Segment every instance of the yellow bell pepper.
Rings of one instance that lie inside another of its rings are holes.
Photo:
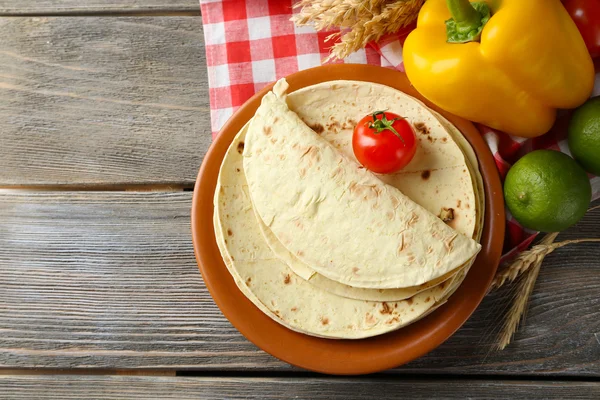
[[[547,132],[555,122],[557,108],[576,108],[591,95],[595,79],[594,66],[580,33],[559,0],[489,0],[476,5],[468,0],[427,0],[419,14],[416,28],[406,39],[403,53],[405,69],[409,79],[419,92],[439,107],[467,119],[522,137],[535,137]]]

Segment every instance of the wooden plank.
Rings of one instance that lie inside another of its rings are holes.
[[[59,17],[55,18],[0,18],[0,35],[3,39],[0,48],[0,186],[55,185],[122,185],[133,184],[192,185],[203,157],[211,141],[207,78],[202,26],[200,18],[180,17],[125,17],[121,18],[91,17]]]
[[[21,399],[25,398],[48,399],[114,398],[125,399],[147,399],[151,398],[170,399],[293,399],[334,399],[346,400],[372,398],[383,399],[397,399],[400,393],[410,393],[410,399],[513,399],[517,398],[532,399],[591,399],[600,397],[600,382],[556,382],[445,380],[435,381],[368,378],[359,379],[311,378],[193,378],[89,376],[0,376],[0,388],[3,399]]]
[[[76,0],[0,0],[0,16],[46,15],[94,14],[129,13],[190,13],[200,14],[199,3],[197,0],[145,0],[141,1],[137,0],[88,0],[84,1]]]
[[[37,192],[7,191],[0,194],[0,368],[96,368],[119,369],[132,368],[161,369],[297,371],[291,367],[262,352],[244,339],[221,314],[204,287],[196,266],[191,245],[189,215],[191,193],[71,192]],[[501,301],[508,294],[500,292],[489,296],[467,324],[446,343],[432,353],[391,373],[416,373],[600,377],[600,245],[581,244],[560,249],[546,260],[531,305],[527,322],[512,345],[500,353],[490,352],[493,329],[499,322]],[[590,213],[580,224],[561,235],[559,239],[600,236],[600,213],[600,208]]]

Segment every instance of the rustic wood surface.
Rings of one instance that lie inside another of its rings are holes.
[[[198,0],[79,0],[0,0],[0,16],[5,15],[14,16],[35,15],[88,14],[142,13],[159,13],[164,14],[183,13],[197,15],[200,13]]]
[[[262,352],[243,338],[220,313],[203,284],[194,259],[191,243],[189,214],[191,202],[191,192],[38,192],[11,191],[0,194],[0,264],[3,270],[0,287],[0,368],[122,368],[222,370],[297,371],[291,367]],[[398,373],[427,373],[578,376],[600,377],[600,245],[581,244],[564,248],[549,256],[544,265],[525,325],[509,348],[502,352],[491,352],[490,347],[507,293],[501,291],[490,295],[466,325],[446,343],[428,355],[393,372]],[[559,239],[600,236],[600,208],[591,212],[580,224],[561,235]]]
[[[367,378],[324,378],[296,369],[260,351],[233,328],[214,304],[199,275],[191,246],[190,221],[191,193],[181,189],[192,187],[200,164],[210,142],[208,91],[202,27],[197,0],[46,0],[32,1],[0,0],[0,189],[0,206],[0,398],[133,398],[266,398],[346,399],[361,398],[396,398],[405,392],[415,399],[508,398],[600,398],[600,245],[582,244],[564,248],[546,258],[531,304],[527,321],[507,350],[499,353],[490,349],[511,290],[491,294],[462,329],[438,349],[406,366]],[[600,210],[594,210],[575,227],[560,235],[558,240],[600,236]],[[204,377],[170,377],[177,371]]]
[[[0,186],[57,185],[159,184],[177,186],[191,186],[211,140],[207,80],[202,25],[199,17],[131,17],[113,18],[91,17],[58,17],[54,18],[0,18],[0,134]]]
[[[418,380],[388,380],[373,378],[350,379],[318,378],[293,379],[287,378],[240,378],[138,377],[74,376],[0,376],[0,390],[2,399],[22,399],[26,398],[47,399],[115,398],[124,399],[203,399],[207,400],[226,399],[301,399],[318,400],[322,399],[343,400],[376,398],[381,399],[399,399],[402,393],[408,393],[410,398],[415,400],[424,399],[529,399],[533,398],[554,399],[590,399],[600,397],[600,383],[570,382],[496,381],[490,382],[473,380],[455,381],[444,380],[433,382]]]

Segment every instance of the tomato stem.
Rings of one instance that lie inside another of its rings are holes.
[[[404,139],[392,126],[394,122],[404,118],[395,118],[391,120],[388,120],[385,114],[385,111],[377,111],[372,114],[373,120],[369,126],[370,129],[374,129],[376,134],[383,132],[384,130],[388,130],[395,134],[402,142],[402,143],[406,145]],[[381,120],[376,117],[380,115],[382,115]]]

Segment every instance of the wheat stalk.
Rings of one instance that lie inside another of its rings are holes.
[[[416,17],[425,0],[398,0],[394,1],[384,0],[302,0],[293,7],[302,9],[290,19],[300,26],[312,24],[318,30],[325,30],[333,28],[338,28],[344,31],[328,36],[327,41],[341,36],[341,40],[331,48],[331,53],[325,61],[337,58],[341,59],[362,48],[369,42],[378,40],[384,35],[395,32],[411,23]]]
[[[527,251],[522,252],[513,260],[507,264],[498,272],[493,281],[490,290],[498,288],[508,282],[512,282],[519,276],[525,274],[519,282],[515,294],[514,301],[509,310],[506,319],[498,336],[496,347],[499,350],[503,350],[511,341],[521,322],[525,321],[527,307],[543,262],[545,256],[557,249],[566,245],[587,242],[600,242],[600,239],[587,238],[581,239],[567,240],[555,243],[554,241],[559,234],[555,232],[546,235],[538,244]],[[600,208],[599,206],[588,209],[588,212]]]
[[[553,243],[558,233],[548,233],[539,244],[534,246],[529,250],[520,253],[517,257],[502,268],[496,275],[491,285],[489,290],[497,289],[506,283],[514,281],[518,276],[527,271],[539,261],[541,263],[546,256],[555,250],[566,245],[587,242],[600,242],[600,239],[582,239],[568,240],[556,243]]]
[[[542,257],[535,260],[531,268],[527,271],[525,276],[520,281],[516,293],[515,300],[509,310],[507,319],[505,321],[498,337],[496,346],[497,350],[503,350],[511,341],[514,334],[517,330],[521,322],[525,320],[525,312],[529,303],[529,300],[534,288],[543,261],[543,257]]]

